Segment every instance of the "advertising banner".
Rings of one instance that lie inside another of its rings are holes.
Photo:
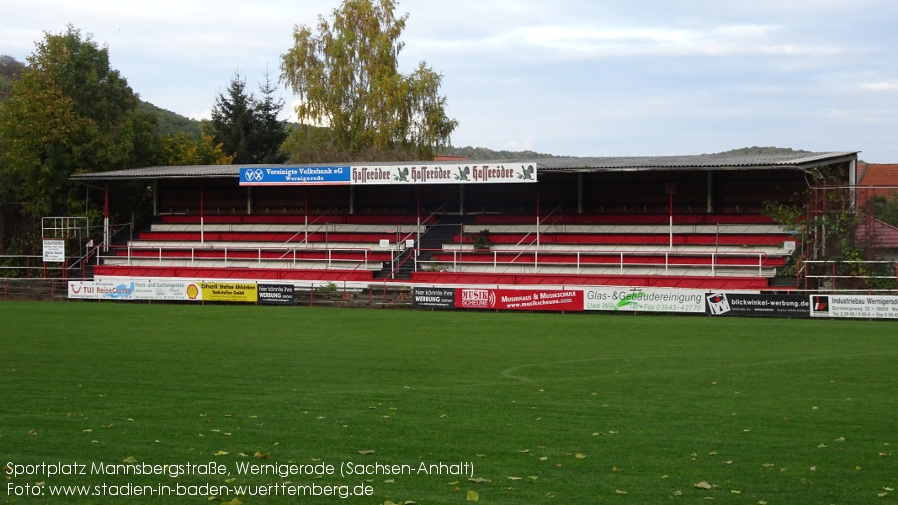
[[[457,288],[455,296],[455,308],[476,309],[520,310],[531,311],[583,311],[583,290],[495,289]]]
[[[189,280],[134,279],[131,280],[134,287],[134,299],[141,300],[193,301],[202,300],[202,293],[197,283]]]
[[[503,164],[475,164],[471,163],[457,164],[413,165],[390,166],[352,167],[351,184],[356,185],[435,184],[475,184],[498,183],[537,183],[537,162],[514,162]]]
[[[807,296],[791,295],[756,294],[728,293],[714,293],[707,296],[708,313],[714,316],[750,316],[773,317],[810,317],[810,304]]]
[[[433,308],[448,309],[455,308],[455,288],[414,288],[413,293],[413,306],[417,308]]]
[[[73,299],[109,299],[134,300],[134,282],[111,282],[89,281],[69,281],[68,286],[68,298]]]
[[[260,304],[269,305],[290,305],[294,304],[294,285],[288,284],[266,284],[260,283],[258,286],[258,299]]]
[[[221,282],[199,282],[201,300],[208,301],[243,302],[254,303],[258,301],[258,287],[256,283],[252,282],[235,283]]]
[[[50,263],[61,263],[65,262],[65,240],[49,239],[43,239],[43,262]]]
[[[584,289],[585,305],[585,311],[629,311],[652,312],[701,313],[705,313],[705,292],[696,290],[658,289],[648,288],[624,288],[602,287]]]
[[[362,186],[414,184],[477,184],[500,183],[537,183],[537,162],[512,162],[501,164],[484,164],[464,163],[417,165],[350,166],[294,166],[272,167],[240,167],[239,185],[244,186],[334,185],[358,185]]]
[[[299,185],[345,185],[350,183],[350,168],[345,166],[339,167],[331,166],[313,167],[298,167],[291,167],[240,168],[240,186]]]
[[[898,318],[898,296],[874,295],[811,295],[810,300],[810,317],[852,318],[878,318],[887,319]]]

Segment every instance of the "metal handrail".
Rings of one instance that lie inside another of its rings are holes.
[[[584,266],[618,266],[622,274],[625,268],[642,266],[655,267],[664,267],[666,275],[670,268],[685,267],[695,268],[704,267],[711,268],[711,276],[717,276],[717,269],[721,267],[748,268],[750,265],[721,265],[718,260],[722,257],[757,257],[757,272],[759,276],[763,276],[764,264],[771,255],[762,251],[748,253],[744,252],[688,252],[673,254],[668,251],[593,251],[587,252],[576,250],[557,250],[547,254],[556,255],[568,255],[577,257],[575,262],[565,262],[540,260],[534,251],[526,251],[495,249],[491,249],[494,270],[500,266],[521,266],[526,264],[515,261],[524,253],[534,253],[534,266],[576,266],[577,274]],[[421,250],[453,255],[451,260],[431,260],[427,263],[452,265],[452,271],[458,271],[458,263],[479,264],[488,263],[488,261],[465,261],[461,259],[466,254],[470,257],[470,251],[437,249],[433,250]],[[686,264],[672,263],[670,259],[685,256],[696,256],[702,258],[706,257],[710,259],[710,263]],[[600,256],[618,256],[620,261],[605,263],[583,262],[583,257]],[[629,257],[657,257],[664,256],[664,262],[629,263],[624,260]],[[500,260],[498,255],[520,253],[510,260]]]
[[[131,266],[134,259],[155,259],[161,263],[166,259],[179,260],[188,260],[193,264],[199,261],[207,260],[212,261],[223,261],[226,266],[229,261],[244,261],[254,259],[260,264],[263,260],[272,261],[289,261],[293,266],[305,262],[326,261],[329,268],[336,263],[358,263],[359,267],[366,268],[374,261],[370,257],[377,252],[388,252],[382,250],[378,251],[372,248],[321,248],[299,247],[273,247],[269,246],[249,247],[174,247],[170,246],[136,247],[129,245],[110,248],[117,250],[127,249],[127,255],[123,256],[113,254],[109,255],[97,254],[98,260],[104,258],[126,259],[127,266]],[[364,259],[345,259],[333,258],[334,254],[339,252],[360,253],[364,254]],[[297,257],[297,252],[320,252],[325,254],[325,258],[305,258]],[[221,257],[202,257],[197,255],[198,252],[216,252],[221,253]],[[276,252],[284,252],[278,257],[262,258],[263,252]],[[235,253],[256,253],[254,258],[246,257],[234,258]],[[134,250],[138,251],[155,252],[156,256],[135,255]],[[182,255],[164,254],[165,251],[177,251],[186,253]]]

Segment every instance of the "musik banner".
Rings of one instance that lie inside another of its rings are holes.
[[[499,289],[457,288],[455,295],[455,308],[476,309],[518,310],[525,311],[584,311],[584,305],[583,290]]]

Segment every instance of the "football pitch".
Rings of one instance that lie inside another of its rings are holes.
[[[839,504],[891,503],[898,493],[898,326],[889,321],[799,320],[581,314],[550,314],[76,302],[1,302],[0,307],[0,460],[4,472],[0,503],[188,503],[273,504],[278,503],[555,504],[626,503]]]

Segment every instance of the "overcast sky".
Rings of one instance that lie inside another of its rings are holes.
[[[898,3],[894,0],[516,0],[508,1],[454,0],[450,2],[407,0],[398,3],[397,13],[409,13],[399,70],[408,74],[422,59],[443,76],[442,93],[448,97],[448,114],[460,123],[452,138],[453,144],[578,156],[633,156],[713,153],[752,145],[788,147],[813,151],[861,151],[860,158],[872,163],[898,163]],[[226,0],[133,0],[123,1],[3,0],[0,10],[0,52],[24,61],[46,33],[61,34],[69,23],[109,50],[111,63],[145,101],[189,117],[204,117],[238,70],[254,89],[267,71],[278,78],[280,56],[291,47],[294,24],[315,26],[319,13],[329,17],[339,0],[264,0],[233,2]],[[295,97],[280,86],[288,109]]]

